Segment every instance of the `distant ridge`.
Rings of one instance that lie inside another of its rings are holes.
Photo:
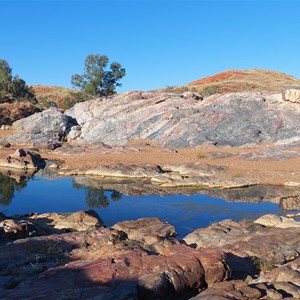
[[[190,89],[194,89],[201,93],[206,94],[238,92],[251,91],[256,91],[277,92],[281,91],[282,87],[289,86],[300,86],[300,79],[294,77],[290,75],[285,74],[281,72],[265,70],[261,69],[252,69],[248,70],[231,70],[222,72],[215,75],[210,76],[197,80],[191,82],[186,85]]]

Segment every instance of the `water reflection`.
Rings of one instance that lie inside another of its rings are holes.
[[[159,185],[154,185],[147,180],[143,180],[113,179],[109,179],[85,176],[73,177],[74,184],[78,184],[83,187],[97,188],[101,188],[105,190],[116,190],[125,195],[132,196],[136,196],[159,195],[163,196],[176,195],[188,195],[203,194],[208,195],[214,198],[223,199],[230,202],[254,203],[260,203],[267,202],[279,204],[280,209],[285,210],[300,210],[300,190],[297,188],[289,188],[281,186],[254,186],[247,188],[225,189],[214,189],[192,188],[180,188],[164,189],[159,187]]]
[[[85,199],[87,204],[89,208],[101,208],[101,207],[105,208],[109,206],[110,200],[114,201],[118,201],[122,199],[122,194],[116,190],[112,190],[108,189],[104,190],[103,187],[91,187],[82,185],[78,183],[73,180],[73,188],[76,189],[82,189],[82,187],[85,191]]]
[[[0,172],[0,204],[3,206],[8,206],[11,202],[14,196],[15,191],[20,191],[27,186],[27,179],[26,175],[19,176],[18,179],[14,178],[13,174],[12,177],[7,176]]]
[[[0,174],[0,211],[9,216],[16,214],[22,215],[32,212],[40,213],[55,212],[59,213],[72,212],[92,208],[98,213],[106,226],[111,226],[118,222],[126,220],[134,220],[144,217],[157,217],[174,225],[181,237],[196,229],[227,218],[235,220],[246,219],[255,219],[265,214],[270,213],[281,215],[298,212],[300,205],[299,189],[286,189],[282,187],[264,186],[253,187],[248,189],[224,190],[191,188],[185,189],[163,189],[147,180],[102,179],[94,177],[54,177],[47,174],[47,178],[35,175],[28,181],[29,174],[17,174]]]

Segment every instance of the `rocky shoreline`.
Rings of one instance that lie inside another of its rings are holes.
[[[110,228],[104,228],[100,217],[92,210],[75,212],[71,214],[33,214],[9,218],[2,214],[0,224],[1,231],[0,280],[0,297],[7,299],[118,299],[233,299],[299,299],[300,291],[299,253],[300,249],[300,223],[287,218],[267,214],[255,221],[243,220],[239,222],[227,220],[196,230],[179,241],[176,237],[177,233],[175,227],[156,218],[145,218],[132,221],[119,222]]]

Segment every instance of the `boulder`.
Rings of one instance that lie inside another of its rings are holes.
[[[65,115],[60,111],[56,109],[49,109],[42,112],[34,114],[26,118],[17,121],[13,123],[12,127],[15,133],[9,136],[5,137],[4,141],[14,144],[22,145],[23,144],[30,144],[41,145],[56,144],[61,142],[65,140],[68,132],[71,126],[74,125],[73,121],[69,117]]]
[[[46,213],[39,215],[34,215],[30,216],[30,220],[47,220],[47,224],[55,229],[71,230],[78,231],[83,231],[96,228],[103,226],[103,222],[96,212],[92,210],[88,210],[86,211],[76,211],[78,212],[60,214],[56,213]]]
[[[35,236],[36,234],[36,229],[34,225],[31,222],[22,220],[16,220],[4,218],[0,223],[0,240],[8,240],[6,239],[13,240],[23,238],[25,238],[29,236]]]
[[[133,221],[125,221],[117,223],[111,227],[113,228],[125,232],[130,240],[133,240],[139,242],[143,248],[147,248],[149,250],[157,253],[161,253],[165,248],[175,244],[179,243],[175,238],[177,233],[174,227],[170,224],[166,223],[162,221],[158,218],[143,218]]]
[[[40,168],[42,168],[46,165],[45,161],[39,154],[31,152],[31,151],[20,148],[16,150],[13,154],[9,155],[6,159],[0,159],[0,167],[2,167],[12,169],[20,169],[25,170],[32,169],[36,170]]]

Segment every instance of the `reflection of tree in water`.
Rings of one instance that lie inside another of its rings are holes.
[[[118,201],[122,198],[122,194],[119,191],[107,189],[103,189],[102,187],[89,187],[73,182],[73,187],[77,189],[84,188],[85,190],[85,194],[86,202],[90,209],[91,208],[99,208],[101,207],[105,208],[109,206],[110,200],[114,201]]]
[[[104,208],[108,207],[110,202],[107,194],[110,193],[110,199],[114,201],[118,201],[122,198],[122,194],[120,192],[113,190],[105,190],[102,188],[98,188],[86,187],[85,193],[86,199],[87,205],[88,203],[89,208],[98,208],[102,207]]]
[[[117,201],[121,200],[122,196],[122,195],[119,191],[113,190],[112,189],[111,198],[113,201]]]
[[[109,205],[109,201],[106,195],[105,194],[103,189],[93,188],[86,188],[85,194],[87,205],[91,208],[107,207]]]
[[[0,205],[4,206],[8,206],[14,196],[14,192],[17,191],[21,191],[27,184],[26,180],[25,180],[21,178],[20,182],[19,183],[15,181],[16,180],[0,173]]]

